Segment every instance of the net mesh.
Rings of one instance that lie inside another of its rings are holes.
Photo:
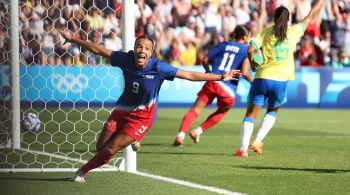
[[[115,10],[120,6],[113,1],[71,1],[45,0],[19,1],[20,83],[20,93],[21,104],[20,108],[21,116],[25,113],[36,113],[41,121],[41,128],[36,132],[21,130],[21,149],[11,149],[11,110],[10,106],[11,94],[10,80],[11,76],[10,63],[11,42],[10,31],[10,1],[0,0],[0,64],[1,81],[0,114],[1,119],[0,128],[0,169],[27,169],[31,168],[40,170],[51,169],[77,169],[96,153],[96,141],[100,131],[123,87],[123,81],[120,70],[108,66],[108,59],[104,59],[76,45],[69,43],[64,44],[64,40],[60,35],[58,30],[66,31],[79,38],[104,45],[107,49],[118,50],[122,49],[120,34],[120,22],[115,16]],[[120,158],[115,158],[106,168],[115,169],[116,164],[120,162]]]

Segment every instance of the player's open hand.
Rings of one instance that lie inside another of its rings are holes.
[[[71,42],[73,37],[72,35],[65,31],[59,30],[58,31],[65,40],[64,44],[67,42]]]
[[[222,75],[221,80],[225,81],[232,80],[238,80],[241,75],[242,77],[242,72],[239,70],[232,70],[228,71],[223,74]]]

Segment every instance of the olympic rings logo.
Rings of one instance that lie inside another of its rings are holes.
[[[53,74],[51,80],[51,84],[62,93],[66,93],[70,91],[73,93],[79,93],[81,92],[88,87],[88,77],[84,74],[80,74],[77,76],[70,74],[64,75],[64,76],[57,74]]]

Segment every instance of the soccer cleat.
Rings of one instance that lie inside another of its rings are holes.
[[[76,171],[74,179],[74,181],[80,183],[84,183],[85,182],[84,175],[84,174],[80,168]]]
[[[189,134],[192,139],[194,143],[198,143],[199,141],[199,136],[195,130],[193,130],[189,132]]]
[[[234,156],[241,157],[248,157],[248,152],[243,150],[239,150],[241,149],[237,150],[234,154]]]
[[[136,152],[138,152],[139,151],[141,146],[139,141],[135,141],[130,145],[132,146],[132,150]]]
[[[250,148],[257,154],[262,154],[263,151],[262,146],[263,148],[263,143],[260,143],[260,144],[255,141],[250,145]]]
[[[177,136],[173,144],[174,147],[182,147],[183,141],[183,139],[179,136]]]

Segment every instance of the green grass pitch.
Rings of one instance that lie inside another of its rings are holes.
[[[262,155],[256,155],[250,150],[248,158],[238,158],[231,155],[239,146],[240,126],[245,110],[233,108],[225,118],[219,124],[203,134],[198,144],[194,144],[190,138],[186,136],[183,148],[173,148],[172,144],[176,135],[183,116],[188,109],[168,109],[160,108],[156,123],[142,141],[141,151],[137,155],[137,161],[138,171],[159,175],[246,194],[350,194],[350,110],[282,109],[278,114],[277,122],[264,142],[264,151]],[[207,191],[152,179],[122,172],[93,172],[86,175],[87,184],[79,184],[72,181],[73,173],[0,173],[0,194],[214,194]],[[197,127],[214,109],[206,109],[198,118],[192,127]],[[253,136],[255,135],[263,113],[262,111],[257,121]],[[88,141],[95,137],[87,137]],[[86,136],[93,135],[87,132]],[[81,147],[78,152],[83,152]],[[96,132],[100,128],[96,126]],[[103,119],[108,116],[104,114]]]

